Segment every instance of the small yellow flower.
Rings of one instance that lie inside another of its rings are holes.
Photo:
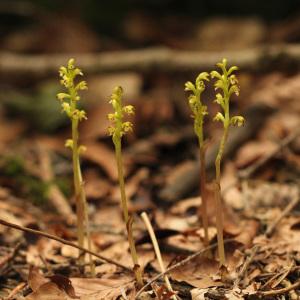
[[[112,105],[114,110],[114,113],[109,113],[107,116],[110,121],[111,121],[112,125],[108,127],[109,136],[110,135],[111,135],[115,144],[117,143],[117,144],[121,142],[121,139],[123,135],[130,131],[132,131],[133,124],[129,121],[123,122],[125,112],[128,116],[134,114],[134,107],[131,105],[123,106],[122,103],[123,89],[119,86],[114,89],[109,101]]]
[[[197,77],[195,81],[195,84],[189,81],[185,83],[185,91],[190,91],[191,93],[188,98],[189,105],[191,110],[193,114],[192,116],[194,119],[194,129],[195,133],[202,142],[203,136],[203,128],[204,116],[208,114],[207,110],[207,106],[204,105],[201,100],[201,95],[202,93],[205,89],[205,81],[209,81],[209,74],[206,72],[201,72]]]
[[[61,83],[67,90],[67,92],[62,92],[57,94],[57,98],[61,101],[62,111],[64,111],[70,119],[72,119],[81,121],[87,119],[86,112],[83,110],[78,110],[76,102],[80,100],[80,96],[77,91],[85,90],[87,89],[87,85],[86,81],[81,81],[76,84],[75,81],[77,76],[82,76],[83,74],[81,70],[75,66],[75,61],[72,57],[67,63],[67,67],[63,66],[59,68],[59,75],[61,78]]]
[[[238,85],[238,80],[235,74],[232,74],[239,69],[235,66],[230,67],[227,71],[227,60],[223,58],[222,62],[216,65],[222,70],[222,74],[215,70],[211,72],[211,78],[215,78],[217,79],[214,84],[216,90],[221,90],[221,93],[217,93],[216,98],[214,101],[222,107],[223,113],[219,112],[217,114],[214,118],[215,121],[221,121],[224,125],[224,127],[228,127],[229,125],[233,125],[242,126],[244,123],[244,118],[240,116],[230,118],[229,109],[229,104],[231,95],[234,94],[238,96],[240,89]]]

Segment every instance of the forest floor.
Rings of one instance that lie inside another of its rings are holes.
[[[156,234],[164,262],[175,294],[182,299],[298,299],[300,287],[300,117],[300,74],[290,64],[287,69],[274,65],[261,71],[242,69],[238,74],[242,94],[232,100],[232,115],[241,114],[246,118],[245,127],[231,129],[223,162],[221,183],[223,203],[226,268],[220,269],[216,245],[215,208],[212,186],[214,175],[214,161],[223,128],[216,122],[207,121],[205,128],[207,143],[206,161],[209,186],[208,212],[209,216],[209,256],[204,250],[204,234],[200,215],[201,199],[199,191],[200,175],[198,158],[199,152],[184,88],[185,81],[193,81],[198,72],[153,71],[142,73],[132,71],[90,75],[83,69],[90,90],[81,94],[89,118],[80,124],[80,140],[88,149],[82,156],[84,185],[88,202],[93,252],[103,257],[95,257],[96,277],[91,276],[88,263],[81,265],[78,259],[78,249],[64,242],[69,241],[76,244],[76,222],[72,180],[71,152],[63,146],[70,135],[69,123],[60,112],[59,102],[55,98],[58,91],[58,75],[48,75],[37,83],[34,77],[8,79],[9,85],[3,87],[0,127],[0,223],[6,226],[0,226],[0,297],[4,299],[27,299],[31,300],[60,299],[136,299],[171,299],[175,295],[165,287],[160,267],[155,257],[152,243],[140,214],[147,210]],[[123,84],[126,102],[135,105],[136,112],[133,118],[133,132],[125,137],[123,150],[126,187],[130,212],[134,217],[134,232],[140,265],[144,272],[145,284],[151,282],[142,293],[135,283],[120,203],[118,177],[112,141],[106,132],[109,122],[105,116],[112,110],[108,100],[113,86]],[[209,88],[203,96],[212,116],[217,112],[213,89]],[[30,93],[23,87],[31,83]],[[11,89],[9,84],[19,86]]]

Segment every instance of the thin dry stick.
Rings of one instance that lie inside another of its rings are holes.
[[[133,271],[129,268],[111,259],[104,257],[103,256],[98,254],[83,247],[77,245],[71,242],[51,234],[41,231],[17,225],[6,221],[2,219],[0,219],[0,224],[8,227],[23,231],[24,232],[28,232],[37,235],[45,237],[50,239],[55,240],[61,243],[75,248],[92,255],[108,263],[114,264],[115,265],[127,271],[131,272]]]
[[[253,260],[256,254],[259,249],[259,247],[260,246],[256,245],[252,248],[250,255],[247,258],[237,277],[237,278],[234,282],[234,284],[233,289],[238,286],[240,282],[244,277],[247,270],[249,266]]]
[[[9,295],[4,299],[9,300],[17,299],[16,295],[20,292],[26,287],[27,283],[23,282],[19,283],[9,294]]]
[[[155,253],[162,273],[166,271],[161,255],[161,253],[159,247],[153,228],[146,212],[141,213],[141,217],[143,220],[150,236],[151,238]],[[165,273],[164,278],[164,280],[169,291],[172,292],[173,292],[173,290],[171,284],[167,275]],[[174,294],[171,298],[174,300],[178,299],[177,298]]]
[[[266,291],[262,291],[257,294],[266,297],[273,296],[286,293],[299,287],[300,285],[300,280],[295,283],[285,288],[274,290]]]
[[[147,288],[151,286],[152,282],[153,283],[162,277],[175,269],[176,269],[186,264],[195,258],[207,252],[208,251],[213,249],[217,247],[219,245],[216,243],[210,246],[206,247],[199,251],[191,255],[179,262],[173,265],[163,272],[157,275],[153,278],[145,285],[139,290],[135,297],[135,299],[139,299],[138,298]],[[234,239],[226,239],[225,241],[224,239],[224,244],[234,241]]]
[[[271,236],[277,226],[281,221],[284,217],[288,215],[298,203],[299,201],[299,197],[297,197],[292,200],[281,213],[267,229],[265,233],[266,236],[269,237]]]

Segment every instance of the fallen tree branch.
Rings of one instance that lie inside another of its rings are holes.
[[[12,228],[33,234],[45,237],[50,239],[55,240],[61,243],[78,249],[85,253],[91,254],[92,255],[100,259],[105,262],[116,265],[117,266],[127,271],[131,272],[133,271],[129,268],[111,259],[105,257],[101,255],[82,247],[75,244],[71,242],[51,234],[41,231],[32,229],[27,227],[19,226],[19,225],[8,222],[2,219],[0,219],[0,224],[5,226],[8,227]]]
[[[286,44],[284,45],[271,45],[248,49],[240,50],[223,51],[211,52],[179,50],[174,50],[162,47],[132,50],[85,54],[50,54],[32,55],[24,54],[0,53],[0,73],[7,74],[25,74],[44,75],[56,73],[59,66],[63,65],[71,57],[76,58],[80,66],[88,73],[97,73],[127,71],[153,71],[157,70],[166,71],[197,71],[209,68],[225,56],[230,61],[232,65],[238,65],[240,69],[254,70],[263,68],[274,65],[274,61],[278,67],[279,60],[284,63],[291,62],[293,66],[300,66],[300,45],[296,44]]]

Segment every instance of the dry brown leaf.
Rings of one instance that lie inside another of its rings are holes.
[[[122,241],[116,242],[110,247],[104,250],[101,254],[106,257],[114,260],[128,267],[128,268],[132,268],[132,259],[129,250],[128,241]],[[137,249],[139,261],[139,265],[140,265],[142,270],[145,268],[147,264],[153,260],[154,256],[154,252],[141,249]]]
[[[33,291],[26,299],[33,300],[68,300],[72,299],[91,300],[116,300],[123,292],[123,294],[134,289],[134,281],[132,277],[125,274],[115,274],[117,275],[110,274],[109,276],[101,278],[72,278],[70,279],[61,275],[54,275],[48,278],[39,273],[38,269],[34,267],[30,269],[28,282]]]
[[[135,174],[126,181],[126,192],[127,198],[130,202],[130,200],[137,192],[139,188],[141,183],[148,178],[149,174],[149,170],[146,168],[140,168]],[[115,187],[112,191],[111,199],[115,202],[120,202],[120,190],[119,186],[115,186]],[[128,203],[129,205],[130,207],[130,203]]]
[[[30,300],[69,300],[74,299],[70,297],[54,283],[52,282],[47,282],[39,287],[36,291],[28,295],[25,299]]]
[[[47,279],[40,273],[38,268],[36,267],[31,266],[29,272],[28,279],[28,283],[30,287],[34,292],[38,290],[40,286],[41,286],[46,283],[50,281]]]
[[[240,225],[241,231],[240,229],[240,234],[235,237],[234,240],[242,244],[245,248],[249,248],[252,244],[253,240],[257,234],[259,229],[259,222],[255,220],[244,220]]]
[[[190,263],[176,269],[169,274],[171,278],[177,281],[184,281],[190,284],[195,287],[203,289],[210,287],[219,286],[223,285],[223,283],[219,281],[215,281],[213,278],[218,272],[219,268],[219,264],[217,261],[209,259],[205,257],[200,257],[190,262]]]
[[[277,148],[277,144],[271,141],[265,140],[267,141],[253,141],[249,142],[244,145],[238,150],[235,162],[238,169],[239,168],[244,168],[250,165],[256,161],[263,156],[265,156],[272,152]]]
[[[122,290],[125,294],[129,290],[134,289],[134,282],[133,278],[129,277],[124,274],[119,274],[115,275],[111,275],[107,278],[71,278],[72,284],[76,292],[76,295],[80,296],[80,300],[114,300],[121,296]]]
[[[84,145],[88,148],[87,149],[84,153],[83,151],[82,157],[91,161],[97,164],[109,175],[112,180],[117,180],[118,176],[115,160],[115,156],[113,151],[109,148],[103,144],[99,143],[89,142]]]
[[[109,182],[105,178],[101,177],[95,169],[88,169],[88,170],[84,172],[85,184],[85,191],[87,198],[97,199],[104,198],[107,196],[111,188],[111,186]]]

